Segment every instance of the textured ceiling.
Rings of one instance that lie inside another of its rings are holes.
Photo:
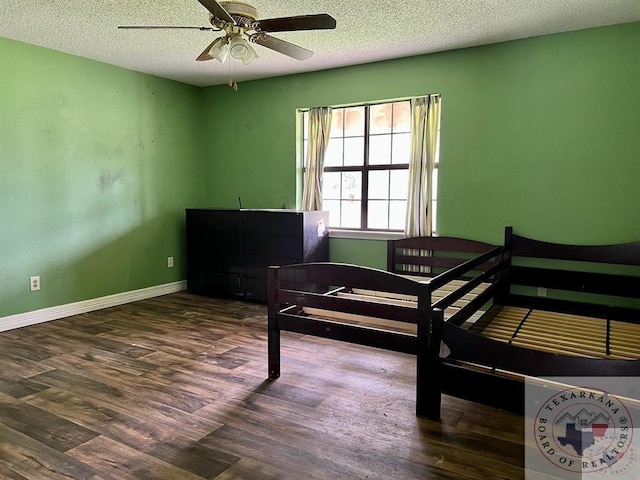
[[[199,86],[207,86],[227,83],[230,72],[238,82],[249,80],[364,63],[605,25],[640,21],[640,0],[424,0],[420,1],[342,0],[249,0],[258,11],[258,19],[297,15],[328,13],[337,20],[337,28],[332,30],[274,33],[271,35],[314,51],[315,55],[310,60],[298,61],[260,46],[254,46],[260,58],[248,67],[237,61],[221,64],[216,61],[196,62],[195,58],[221,33],[195,30],[119,30],[118,25],[172,25],[209,26],[207,10],[196,0],[98,0],[0,0],[0,36]]]

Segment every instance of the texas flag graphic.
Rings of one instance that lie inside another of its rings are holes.
[[[566,414],[556,421],[556,425],[560,425],[564,424],[564,436],[558,436],[557,439],[561,446],[570,445],[575,451],[578,456],[583,456],[584,451],[595,443],[596,439],[604,437],[609,426],[609,418],[601,414],[594,414],[582,408],[576,415]]]

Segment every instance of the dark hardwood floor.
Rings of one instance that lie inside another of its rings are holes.
[[[412,356],[289,333],[282,334],[282,377],[275,381],[267,381],[266,336],[266,306],[202,297],[183,292],[20,329],[0,333],[0,479],[186,480],[277,479],[524,479],[524,418],[450,397],[444,399],[442,423],[415,417],[415,360]]]

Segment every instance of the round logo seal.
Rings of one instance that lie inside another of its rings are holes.
[[[628,474],[632,474],[636,464],[638,456],[637,448],[632,443],[624,456],[618,461],[610,467],[601,472],[602,478],[622,478]]]
[[[611,475],[614,469],[619,469],[622,464],[626,464],[632,456],[635,464],[635,449],[630,449],[632,442],[633,428],[629,411],[617,397],[604,391],[576,387],[567,389],[555,394],[543,403],[535,418],[534,431],[537,446],[543,456],[550,462],[557,467],[570,472],[585,474],[598,472]]]

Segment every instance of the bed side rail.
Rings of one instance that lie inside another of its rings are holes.
[[[640,376],[640,360],[627,360],[591,358],[568,356],[521,347],[494,340],[460,328],[448,322],[444,322],[442,314],[437,313],[433,315],[434,331],[438,333],[447,348],[449,353],[447,357],[440,359],[446,362],[458,361],[467,362],[491,368],[532,376]]]
[[[343,298],[334,294],[327,294],[311,293],[285,289],[281,289],[276,292],[276,299],[279,304],[288,305],[294,304],[299,307],[305,307],[340,313],[344,313],[367,316],[377,318],[409,323],[417,323],[415,305],[408,302],[406,306],[373,301],[368,301],[359,299]]]
[[[439,288],[453,280],[469,275],[479,266],[489,262],[493,265],[481,275],[482,278],[487,278],[497,271],[501,268],[501,261],[502,247],[495,247],[484,253],[462,263],[461,264],[442,273],[433,278],[430,282],[431,288],[434,290]],[[475,279],[480,278],[476,274]]]
[[[332,339],[356,344],[363,345],[411,354],[416,354],[417,336],[405,333],[390,331],[374,328],[300,316],[293,313],[281,312],[278,316],[278,325],[281,330]]]
[[[640,361],[566,356],[521,347],[493,340],[459,328],[452,325],[445,324],[444,342],[451,351],[450,358],[456,360],[472,362],[492,368],[534,376],[640,376]]]
[[[449,317],[448,321],[457,326],[461,326],[475,314],[481,310],[486,305],[492,303],[495,305],[495,299],[497,294],[499,294],[499,285],[495,283],[489,287],[477,296],[466,305],[458,310],[458,311]]]
[[[440,419],[442,392],[521,413],[524,403],[524,392],[522,379],[516,379],[513,374],[538,377],[583,376],[607,376],[640,377],[640,361],[573,357],[519,347],[487,338],[456,326],[450,320],[445,322],[443,309],[433,309],[431,316],[431,336],[429,344],[420,344],[418,358],[423,357],[424,364],[418,366],[416,414],[436,420]]]
[[[478,263],[486,264],[488,260],[492,264],[490,268],[473,276],[464,284],[433,304],[431,308],[445,310],[465,295],[484,283],[493,283],[448,320],[459,326],[490,301],[502,291],[501,278],[507,263],[502,259],[502,247],[496,247],[491,250],[452,269],[436,277],[429,282],[432,289],[435,290],[454,279],[462,277],[474,270]]]

